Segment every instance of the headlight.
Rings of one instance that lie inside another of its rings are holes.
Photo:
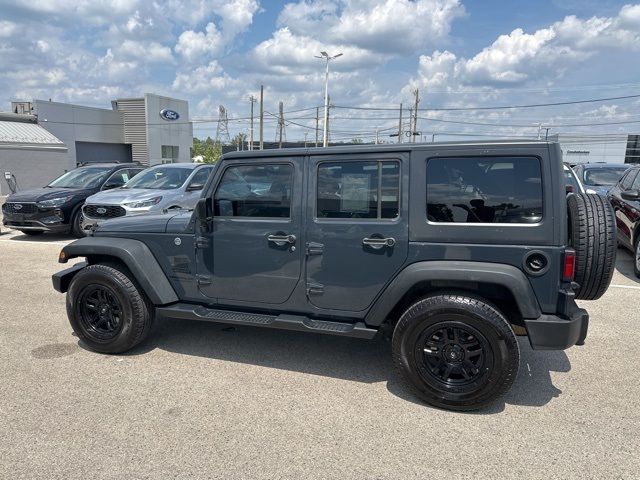
[[[58,197],[37,202],[37,206],[40,208],[54,208],[59,207],[68,202],[74,195],[68,195],[66,196]]]
[[[137,202],[125,203],[124,205],[130,208],[137,208],[152,207],[150,206],[156,205],[162,200],[162,196],[158,196],[151,199]]]
[[[596,194],[599,193],[595,190],[588,188],[586,190],[587,195],[588,194]]]

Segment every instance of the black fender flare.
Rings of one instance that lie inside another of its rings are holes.
[[[112,257],[118,259],[128,268],[154,305],[164,305],[176,302],[180,299],[177,295],[155,257],[147,246],[139,240],[109,237],[87,237],[75,241],[63,247],[59,259],[60,263],[66,263],[69,259],[97,255],[103,257]],[[58,286],[60,291],[66,291],[72,278],[81,268],[76,269],[72,268],[54,275],[54,287]]]
[[[412,287],[420,282],[437,280],[498,285],[507,288],[512,294],[524,319],[535,319],[541,315],[540,307],[531,285],[524,273],[515,266],[483,262],[463,261],[425,261],[411,264],[404,268],[387,286],[383,292],[377,299],[365,317],[365,323],[369,326],[379,326],[384,322],[393,308]]]

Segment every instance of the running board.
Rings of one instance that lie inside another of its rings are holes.
[[[374,329],[367,328],[363,322],[351,323],[342,323],[312,319],[304,316],[282,314],[278,315],[270,315],[213,309],[181,303],[170,306],[156,308],[156,314],[165,318],[176,319],[198,320],[223,323],[227,324],[256,326],[280,329],[321,333],[359,338],[370,339],[374,337],[378,331]]]

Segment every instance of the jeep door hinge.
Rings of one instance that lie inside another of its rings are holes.
[[[317,255],[321,255],[323,254],[324,246],[323,244],[314,242],[307,242],[306,245],[306,255],[308,256]]]
[[[307,292],[307,296],[316,295],[320,295],[324,293],[324,285],[316,283],[307,283],[307,287],[306,292]]]
[[[195,239],[195,247],[199,249],[203,249],[209,247],[209,240],[207,237],[201,236],[197,236]]]
[[[197,284],[200,286],[206,285],[210,285],[212,282],[211,277],[204,275],[196,275]]]

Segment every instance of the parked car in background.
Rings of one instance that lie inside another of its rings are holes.
[[[82,227],[85,231],[91,229],[100,221],[129,215],[141,215],[161,212],[166,209],[193,209],[214,167],[209,165],[190,163],[161,164],[147,169],[134,179],[116,190],[108,192],[101,192],[87,199],[83,208],[83,220]]]
[[[576,174],[577,178],[581,181],[585,188],[587,193],[597,193],[602,195],[606,195],[613,185],[617,183],[631,165],[619,164],[594,163],[592,164],[582,164],[576,165],[573,169]]]
[[[635,166],[628,171],[623,177],[609,192],[608,197],[614,209],[617,228],[618,243],[632,252],[634,256],[634,271],[636,276],[640,278],[640,166]]]
[[[114,189],[122,186],[145,168],[136,163],[110,163],[108,164],[95,164],[79,167],[60,176],[45,187],[12,194],[8,196],[2,208],[4,225],[30,235],[38,235],[45,232],[70,233],[77,237],[85,236],[82,227],[82,206],[86,198],[100,191]]]
[[[586,193],[581,181],[576,177],[575,173],[571,167],[564,163],[565,185],[567,193]]]

